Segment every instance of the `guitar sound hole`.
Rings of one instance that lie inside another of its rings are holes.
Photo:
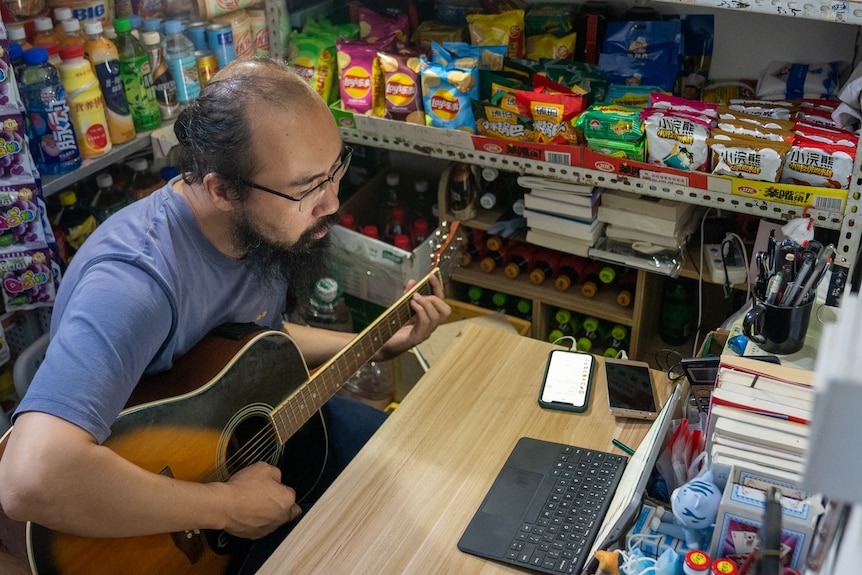
[[[245,467],[262,460],[275,465],[282,451],[270,419],[265,416],[253,415],[243,419],[235,424],[231,431],[227,444],[225,465],[230,476]]]

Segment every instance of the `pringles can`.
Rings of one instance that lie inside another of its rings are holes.
[[[207,26],[207,42],[210,50],[214,52],[218,61],[219,69],[224,67],[236,58],[234,49],[233,36],[231,25],[226,23],[215,23]]]
[[[205,86],[213,75],[220,69],[216,55],[212,50],[200,50],[195,52],[196,63],[197,67],[199,81],[201,89]]]

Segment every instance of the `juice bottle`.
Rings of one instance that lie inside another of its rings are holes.
[[[101,21],[91,21],[86,23],[84,27],[86,40],[84,47],[85,54],[90,63],[97,78],[103,95],[105,106],[105,112],[112,144],[119,144],[133,139],[136,134],[135,128],[129,108],[119,71],[119,58],[117,49],[113,42],[104,36]]]
[[[31,152],[39,170],[44,174],[60,175],[69,172],[79,167],[82,161],[77,144],[74,127],[69,118],[70,113],[65,91],[55,67],[48,62],[48,54],[44,46],[37,46],[24,52],[25,66],[21,81],[22,94],[28,113],[28,131]]]
[[[41,17],[35,19],[34,23],[35,33],[32,40],[33,46],[43,46],[52,42],[58,42],[57,34],[56,34],[52,20],[48,17]]]
[[[114,28],[117,34],[116,46],[119,54],[120,74],[136,131],[140,132],[157,128],[161,122],[161,115],[157,101],[153,82],[152,71],[147,53],[139,41],[131,33],[132,27],[128,18],[120,18],[114,21]]]
[[[61,22],[64,34],[59,43],[60,50],[67,46],[74,45],[84,46],[85,39],[80,22],[76,19],[72,18]]]
[[[61,50],[62,63],[60,67],[60,78],[66,90],[73,124],[76,132],[78,145],[81,155],[85,157],[97,157],[110,152],[113,147],[109,136],[102,95],[98,82],[90,64],[84,57],[84,46],[71,44]]]
[[[25,26],[17,26],[7,25],[7,34],[10,45],[13,44],[20,44],[22,51],[33,47],[31,43],[27,40]]]

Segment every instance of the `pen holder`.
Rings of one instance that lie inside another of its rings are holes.
[[[746,337],[757,344],[763,351],[775,354],[784,355],[797,352],[803,347],[815,298],[811,298],[805,303],[798,306],[782,307],[766,303],[755,296],[755,302],[743,319],[743,332]]]

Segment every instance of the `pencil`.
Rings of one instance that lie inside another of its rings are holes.
[[[629,455],[634,455],[635,451],[617,439],[612,439],[612,443],[617,447]]]

